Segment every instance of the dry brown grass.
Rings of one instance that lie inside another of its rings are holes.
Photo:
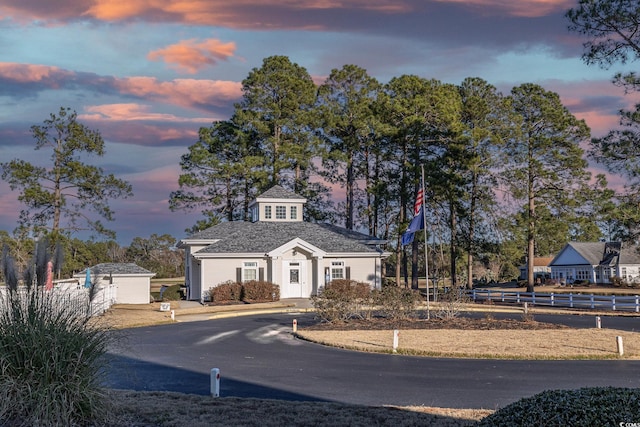
[[[493,412],[488,410],[464,409],[449,409],[425,407],[373,407],[332,403],[306,402],[294,402],[274,400],[230,398],[218,398],[169,392],[139,392],[115,390],[110,393],[113,399],[114,415],[109,425],[113,427],[136,426],[140,427],[155,426],[187,426],[191,427],[220,426],[254,426],[258,427],[303,426],[370,426],[375,425],[457,427],[472,426],[479,420]]]
[[[400,330],[397,351],[404,354],[451,357],[493,358],[510,359],[596,359],[617,358],[640,359],[640,333],[595,328],[591,329],[498,330],[478,330],[434,329]],[[302,338],[323,344],[364,351],[389,352],[393,351],[393,331],[389,330],[329,331],[299,330],[298,335]],[[623,336],[624,356],[618,356],[616,337]]]

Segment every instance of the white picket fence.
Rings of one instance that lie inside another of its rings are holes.
[[[467,290],[468,296],[475,302],[480,302],[488,300],[496,302],[522,304],[527,303],[539,306],[543,306],[560,307],[582,309],[594,309],[603,310],[640,312],[640,295],[603,295],[572,293],[533,293],[514,291],[509,291],[482,289]]]
[[[117,286],[114,284],[99,284],[96,294],[91,303],[91,316],[100,315],[109,309],[112,305],[116,303],[117,291]],[[54,290],[67,293],[70,298],[88,298],[89,294],[89,289],[76,280],[71,282],[60,282],[55,285]]]
[[[57,283],[52,290],[42,292],[51,292],[52,297],[56,303],[65,304],[83,304],[88,303],[89,295],[89,289],[80,284],[77,280],[72,281],[62,281]],[[99,285],[96,294],[91,302],[90,309],[90,316],[101,315],[111,307],[116,302],[117,288],[116,284],[108,284],[106,285]],[[0,287],[0,297],[5,298],[8,291],[5,287]]]

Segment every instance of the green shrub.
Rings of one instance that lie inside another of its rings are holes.
[[[220,284],[214,287],[209,289],[209,293],[210,301],[215,303],[226,302],[241,301],[242,297],[242,284],[237,282],[229,281]]]
[[[267,281],[258,281],[254,280],[245,282],[242,284],[243,292],[243,300],[249,302],[263,302],[276,301],[280,299],[279,286]]]
[[[382,316],[391,320],[404,320],[409,318],[415,314],[418,305],[422,299],[419,292],[408,289],[404,289],[399,287],[383,287],[382,289],[373,293],[373,302],[377,305]]]
[[[182,295],[180,291],[182,286],[180,284],[177,284],[166,287],[162,293],[162,300],[165,301],[177,301],[181,299]]]
[[[628,423],[637,423],[640,418],[640,389],[605,387],[596,387],[573,390],[561,390],[545,391],[531,397],[522,399],[507,406],[486,417],[478,424],[482,427],[508,426],[616,426]]]
[[[19,287],[13,259],[3,250],[2,268],[8,286],[0,295],[0,417],[2,425],[21,426],[66,426],[85,425],[106,419],[109,412],[109,399],[101,386],[107,362],[106,356],[107,350],[115,335],[91,318],[91,301],[96,292],[95,283],[85,293],[73,294],[59,289],[45,290],[42,273],[35,277],[30,272],[44,272],[50,260],[44,244],[38,244],[38,257],[25,271],[25,287]]]

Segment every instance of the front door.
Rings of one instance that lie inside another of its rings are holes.
[[[283,285],[281,292],[281,298],[292,298],[309,297],[309,295],[305,295],[306,286],[305,267],[305,261],[288,261],[284,270]]]

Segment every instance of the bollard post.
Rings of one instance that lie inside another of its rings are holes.
[[[175,310],[171,310],[171,320],[174,321],[175,319]]]
[[[293,333],[296,333],[297,331],[297,319],[293,319],[293,323],[292,330],[293,328]]]
[[[600,316],[596,316],[596,328],[601,329],[601,318]]]
[[[214,397],[219,397],[220,393],[220,369],[218,368],[212,368],[211,371],[210,378],[210,382],[211,396]]]
[[[397,353],[398,344],[399,338],[399,332],[397,329],[393,331],[393,353]]]
[[[621,357],[624,353],[622,336],[616,336],[616,340],[618,353]]]
[[[528,303],[526,302],[524,302],[524,314],[528,314]]]

